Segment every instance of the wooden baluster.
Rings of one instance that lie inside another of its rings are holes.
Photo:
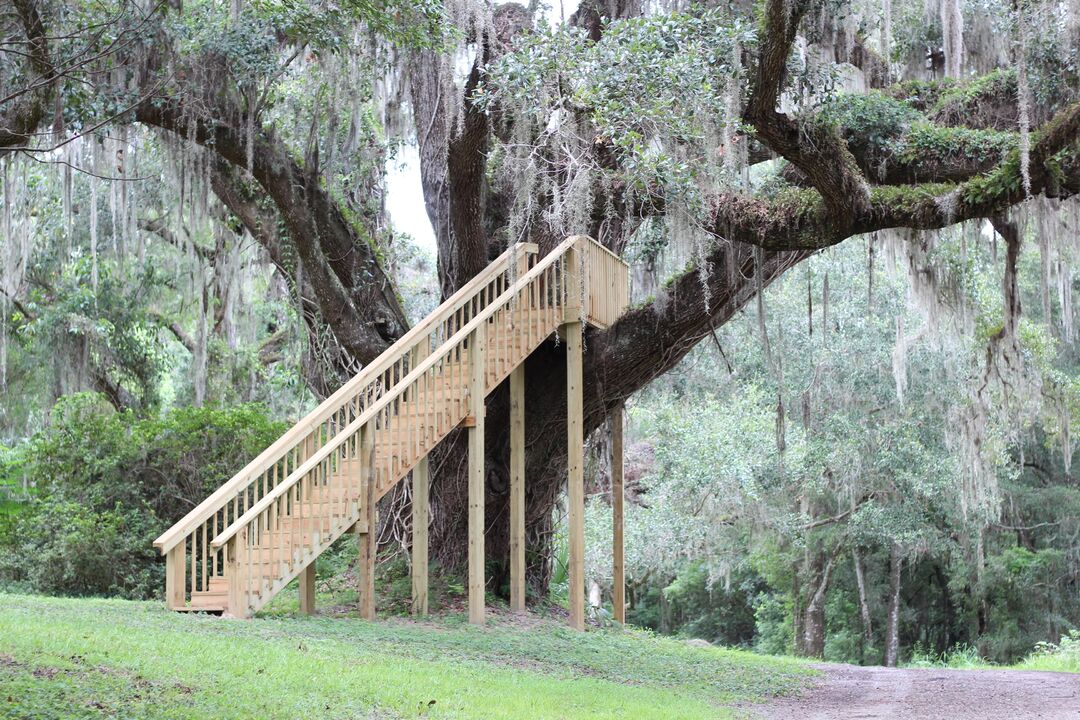
[[[281,560],[283,549],[285,543],[284,536],[285,529],[282,520],[284,499],[280,496],[273,501],[272,508],[272,520],[273,520],[271,540],[272,554],[272,564],[275,574],[280,574]]]
[[[191,543],[189,576],[189,591],[191,596],[194,597],[197,590],[197,551],[198,532],[196,528],[190,535]]]
[[[211,550],[210,555],[210,578],[216,577],[219,571],[217,564],[217,557],[218,551],[214,550]],[[214,512],[208,521],[212,538],[217,536],[218,531],[218,513]]]
[[[247,616],[251,602],[252,586],[251,577],[253,564],[251,554],[251,548],[249,540],[248,528],[246,526],[241,529],[240,533],[242,540],[240,547],[242,552],[241,563],[242,575],[244,579],[243,589],[245,602],[242,606],[245,618]]]
[[[300,544],[300,531],[302,519],[302,505],[300,501],[299,489],[298,485],[294,485],[289,490],[291,502],[290,507],[290,535],[287,559],[283,557],[283,563],[291,564],[295,555],[296,549]]]

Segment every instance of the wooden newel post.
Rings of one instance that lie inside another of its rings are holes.
[[[360,431],[361,483],[363,498],[362,517],[356,524],[359,553],[360,588],[360,617],[369,620],[375,620],[375,568],[377,551],[376,474],[374,449],[371,428],[365,425]]]
[[[185,607],[185,568],[186,550],[187,542],[185,537],[166,554],[166,604],[169,609],[179,609]]]
[[[624,549],[624,441],[623,437],[624,415],[624,404],[620,401],[610,415],[612,460],[611,465],[611,478],[613,531],[613,614],[616,622],[625,624],[625,572]]]
[[[583,386],[580,258],[579,251],[575,248],[568,253],[565,279],[567,303],[564,310],[562,331],[566,339],[567,359],[567,460],[568,467],[567,492],[568,502],[569,586],[570,626],[583,631],[585,625],[584,528]]]
[[[248,613],[247,608],[246,596],[239,558],[239,554],[246,537],[246,530],[242,530],[237,534],[230,538],[227,545],[228,600],[227,611],[228,615],[234,618],[246,618]]]
[[[468,572],[469,622],[473,624],[483,624],[485,619],[485,568],[484,537],[485,523],[484,512],[485,478],[484,453],[486,370],[486,323],[482,323],[469,338],[468,360],[469,364],[469,387],[468,458],[468,534],[469,538],[468,557]]]

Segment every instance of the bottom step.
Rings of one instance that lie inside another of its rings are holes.
[[[209,604],[205,605],[188,605],[181,607],[169,608],[173,611],[178,612],[202,612],[210,614],[223,614],[226,609],[225,607],[217,604]]]
[[[182,612],[196,612],[219,613],[226,611],[228,596],[228,580],[224,577],[211,577],[206,590],[192,592],[189,602],[182,606],[171,609]]]

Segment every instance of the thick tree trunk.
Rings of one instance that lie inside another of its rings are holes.
[[[894,542],[891,547],[889,573],[890,580],[889,601],[885,641],[884,664],[888,667],[896,667],[899,659],[899,621],[901,597],[901,574],[903,559],[900,546]]]
[[[863,560],[857,548],[852,551],[855,575],[857,587],[861,621],[863,628],[862,638],[860,642],[860,664],[864,661],[865,648],[872,643],[872,629],[870,609],[867,598]]]
[[[45,119],[49,104],[56,91],[56,76],[52,66],[46,28],[37,3],[32,0],[13,0],[13,5],[25,34],[24,52],[31,74],[27,77],[26,90],[12,98],[0,107],[0,157],[21,147],[32,146],[35,132]]]
[[[807,657],[824,658],[826,618],[824,605],[834,563],[834,557],[826,557],[825,552],[813,552],[807,569],[813,579],[810,586],[814,591],[805,604],[800,624],[802,633],[796,637],[796,649],[798,654]]]

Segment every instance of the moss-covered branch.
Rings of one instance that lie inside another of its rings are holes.
[[[866,211],[869,200],[868,186],[851,153],[834,126],[817,116],[795,119],[775,109],[785,74],[785,69],[796,35],[798,24],[809,8],[810,3],[800,0],[793,3],[782,0],[766,0],[763,10],[760,46],[750,96],[743,114],[744,120],[755,129],[757,139],[794,165],[820,194],[832,217],[841,223]]]
[[[937,229],[970,219],[991,217],[1027,198],[1022,183],[1019,151],[1014,149],[989,171],[979,173],[958,183],[925,182],[917,184],[875,187],[870,193],[868,209],[851,217],[838,216],[816,189],[788,188],[770,199],[729,194],[717,198],[712,209],[711,227],[715,235],[748,243],[771,250],[805,250],[832,246],[854,235],[890,228]],[[1080,192],[1080,104],[1076,103],[1061,112],[1034,135],[1030,158],[1031,192],[1066,198]]]

